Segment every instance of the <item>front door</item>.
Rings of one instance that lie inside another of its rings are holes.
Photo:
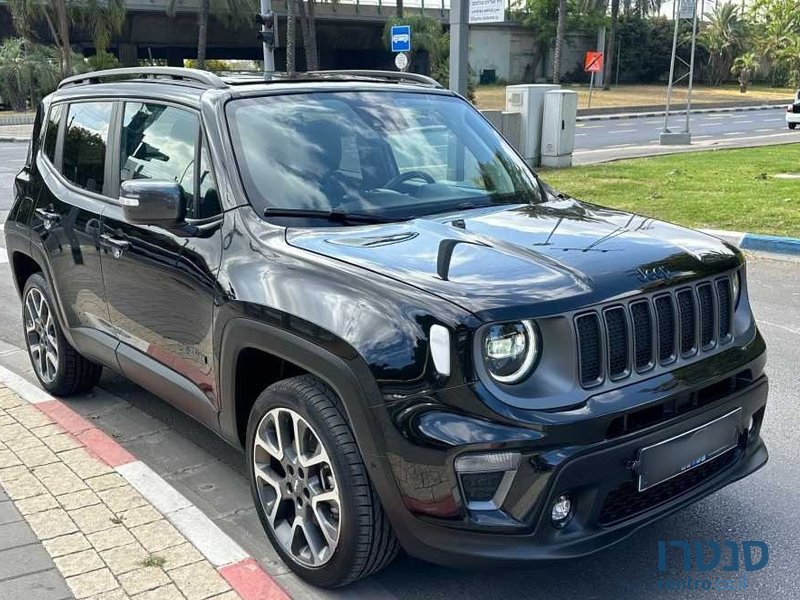
[[[76,102],[68,104],[56,104],[50,107],[41,150],[35,160],[43,182],[31,219],[34,253],[43,257],[62,313],[63,325],[74,346],[87,357],[111,366],[115,365],[114,350],[116,343],[109,321],[100,262],[99,239],[101,214],[109,200],[106,154],[114,104],[110,101]]]
[[[214,181],[207,154],[202,146],[199,117],[194,111],[166,104],[135,102],[125,102],[122,108],[118,166],[114,175],[119,182],[131,179],[147,179],[177,182],[186,198],[189,224],[175,231],[155,226],[143,226],[128,222],[120,205],[109,206],[103,215],[101,240],[103,273],[111,321],[121,342],[117,352],[120,367],[127,376],[208,425],[214,425],[216,417],[212,341],[212,330],[216,275],[221,256],[221,218]]]

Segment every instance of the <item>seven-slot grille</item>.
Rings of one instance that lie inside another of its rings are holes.
[[[709,281],[703,281],[650,296],[581,313],[575,318],[581,383],[585,388],[599,385],[607,378],[615,382],[636,373],[645,372],[659,365],[667,365],[679,359],[689,360],[732,340],[733,295],[729,276]]]

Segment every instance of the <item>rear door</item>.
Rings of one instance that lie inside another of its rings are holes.
[[[103,271],[111,321],[121,342],[117,353],[120,367],[127,376],[207,424],[216,425],[215,394],[212,343],[212,324],[216,278],[222,247],[220,228],[222,216],[218,203],[215,181],[207,155],[203,148],[199,115],[196,111],[176,105],[148,101],[123,103],[121,110],[119,145],[114,175],[118,191],[120,182],[130,179],[146,179],[178,182],[188,205],[188,224],[177,230],[128,222],[120,205],[109,206],[103,217],[101,241]]]
[[[114,351],[116,343],[109,321],[101,269],[99,243],[101,213],[110,199],[106,153],[112,116],[115,109],[115,102],[103,100],[52,104],[46,121],[42,148],[36,159],[42,182],[31,220],[33,253],[44,262],[62,313],[62,321],[73,344],[82,354],[110,366],[115,366]]]

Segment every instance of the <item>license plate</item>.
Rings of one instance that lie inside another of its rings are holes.
[[[640,492],[695,468],[723,454],[737,445],[741,412],[739,408],[706,424],[672,438],[641,449],[638,457],[639,469],[638,488]]]

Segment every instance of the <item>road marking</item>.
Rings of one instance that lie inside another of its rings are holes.
[[[747,133],[748,132],[739,131],[736,131],[732,132],[726,132],[722,134],[724,135],[743,135]]]
[[[702,135],[700,136],[693,136],[695,140],[696,139],[708,139],[714,137],[711,135]]]
[[[587,129],[602,128],[605,126],[601,125],[583,125],[582,128]]]
[[[775,131],[772,129],[759,129],[755,132],[761,133]]]
[[[789,333],[796,335],[800,335],[800,331],[789,327],[768,321],[763,320],[758,318],[758,323],[764,325],[768,325],[782,330]]]
[[[623,130],[613,130],[609,131],[609,133],[616,134],[620,134],[637,132],[639,130],[635,129],[625,129]]]
[[[764,122],[772,122],[783,121],[786,119],[780,118],[774,118],[772,119],[763,119]]]
[[[740,120],[736,122],[738,123],[736,124],[750,124],[755,122],[753,120],[749,120],[745,121]]]
[[[9,262],[8,255],[5,249],[6,248],[0,247],[0,264],[8,263]]]
[[[719,123],[706,123],[702,124],[699,124],[699,127],[712,127],[719,126]]]
[[[589,135],[585,133],[576,133],[575,136],[577,137]]]

